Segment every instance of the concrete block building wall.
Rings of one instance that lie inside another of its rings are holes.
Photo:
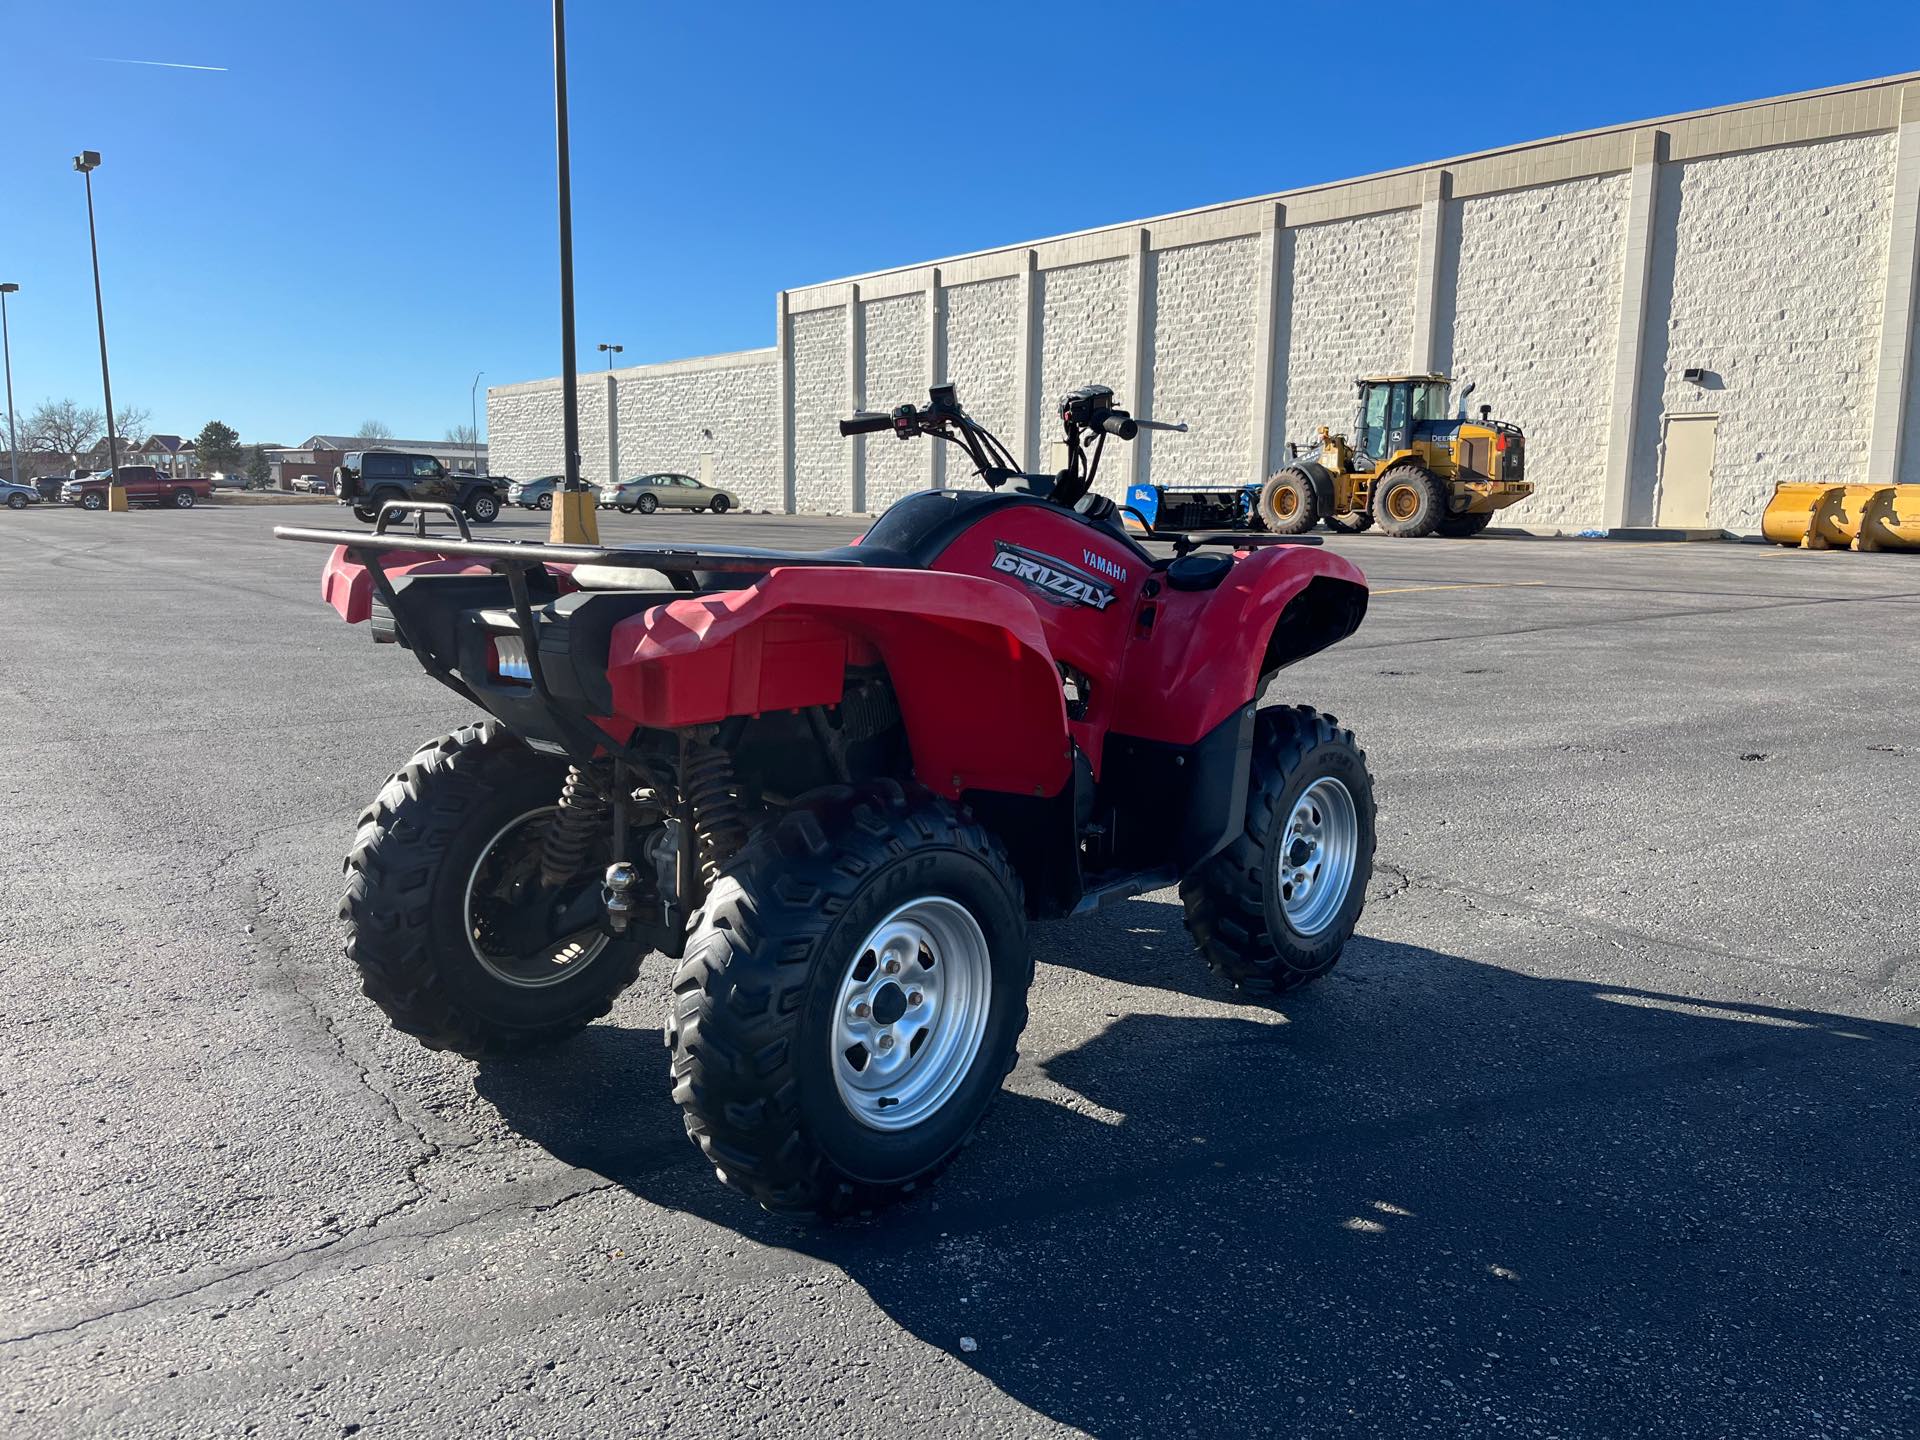
[[[775,351],[768,349],[579,375],[577,395],[582,478],[590,485],[662,470],[699,476],[704,457],[711,457],[715,482],[739,495],[743,507],[766,510],[782,508],[781,475],[774,428]],[[488,400],[488,432],[500,436],[500,447],[490,451],[492,473],[524,479],[564,472],[564,436],[559,379],[491,388]]]
[[[490,388],[488,398],[489,469],[493,474],[523,479],[563,473],[563,416],[559,381],[540,381]]]
[[[1007,277],[948,287],[944,292],[942,350],[944,379],[954,384],[967,410],[1018,454],[1026,444],[1022,429],[1026,416],[1021,393],[1024,372],[1019,360],[1025,340],[1025,296],[1020,278]],[[963,452],[941,443],[942,481],[951,488],[975,482]]]
[[[1126,261],[1114,259],[1079,264],[1041,272],[1038,277],[1039,361],[1034,382],[1037,387],[1029,398],[1038,433],[1026,440],[1025,462],[1030,466],[1050,468],[1049,449],[1058,432],[1054,414],[1060,398],[1071,390],[1090,383],[1107,383],[1122,393],[1126,388],[1129,292]],[[1116,494],[1112,480],[1121,468],[1103,466],[1104,490]]]
[[[1208,483],[1214,476],[1244,471],[1255,424],[1254,372],[1257,306],[1249,301],[1259,289],[1260,241],[1249,236],[1158,251],[1152,254],[1150,382],[1138,400],[1153,419],[1190,424],[1189,433],[1150,436],[1149,470],[1155,482],[1169,484]]]
[[[1597,524],[1603,503],[1610,373],[1621,293],[1628,190],[1625,175],[1611,175],[1468,198],[1449,207],[1435,364],[1461,381],[1477,384],[1468,406],[1490,404],[1496,417],[1521,422],[1536,469],[1552,478],[1524,505],[1525,523],[1566,529]]]
[[[1667,523],[1669,422],[1715,416],[1707,523],[1750,534],[1776,480],[1920,480],[1920,365],[1920,76],[1908,75],[1543,141],[1379,175],[782,291],[769,382],[752,390],[753,433],[771,435],[763,492],[799,512],[873,511],[922,486],[972,483],[958,452],[879,437],[848,443],[834,422],[857,407],[886,408],[944,378],[1029,466],[1049,465],[1058,395],[1090,380],[1110,384],[1130,408],[1194,427],[1108,456],[1101,488],[1114,495],[1131,478],[1229,485],[1262,479],[1319,425],[1350,426],[1357,374],[1436,369],[1479,383],[1475,399],[1526,429],[1533,498],[1502,519],[1549,532]],[[494,390],[489,410],[497,469],[528,470],[521,457],[557,449],[557,412],[521,385]],[[696,370],[691,389],[721,385],[720,371]]]
[[[743,508],[778,511],[783,505],[774,424],[775,354],[769,349],[689,365],[684,362],[616,371],[618,473],[622,478],[660,470],[700,476],[703,457],[710,457],[714,482],[737,495]]]
[[[1894,151],[1892,135],[1874,135],[1701,159],[1664,167],[1660,180],[1647,357],[1636,477],[1655,484],[1634,497],[1647,521],[1659,516],[1663,441],[1657,417],[1684,414],[1718,415],[1709,522],[1718,527],[1754,532],[1776,480],[1863,481],[1872,418],[1873,370],[1890,233]],[[1684,379],[1689,367],[1706,371],[1702,383]]]
[[[1402,371],[1412,365],[1413,293],[1418,215],[1410,209],[1303,227],[1292,232],[1288,278],[1290,325],[1284,372],[1282,432],[1287,440],[1306,444],[1321,424],[1348,433],[1355,410],[1354,378],[1362,374]]]
[[[839,435],[836,423],[853,409],[849,380],[849,321],[844,307],[796,314],[792,322],[792,487],[795,509],[801,513],[847,513],[853,505],[848,464],[849,443]]]
[[[926,341],[926,296],[923,292],[861,302],[864,363],[863,406],[875,410],[888,410],[905,401],[924,403],[930,380]],[[904,442],[887,434],[865,439],[864,510],[877,513],[902,496],[929,487],[929,442]],[[843,450],[849,444],[835,434],[836,440]],[[849,412],[844,407],[836,419]]]

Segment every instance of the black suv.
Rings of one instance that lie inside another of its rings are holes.
[[[389,451],[348,452],[334,472],[333,492],[341,504],[351,506],[356,517],[366,523],[376,520],[382,505],[393,500],[435,501],[454,505],[480,523],[493,522],[501,510],[500,492],[493,478],[451,473],[432,455]]]

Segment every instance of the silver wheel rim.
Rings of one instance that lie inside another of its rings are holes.
[[[487,842],[475,860],[464,890],[462,919],[469,946],[480,965],[495,978],[516,988],[540,989],[569,980],[586,968],[605,948],[611,937],[597,930],[585,941],[570,936],[531,956],[511,956],[487,951],[481,942],[475,910],[476,889],[489,860],[505,838],[522,827],[557,813],[557,804],[532,809],[503,825]]]
[[[1275,881],[1287,925],[1297,934],[1308,938],[1329,928],[1346,903],[1355,873],[1358,847],[1357,809],[1348,787],[1334,777],[1323,777],[1308,787],[1295,802],[1277,848]]]
[[[834,1075],[840,1098],[854,1118],[877,1131],[901,1131],[927,1121],[951,1099],[971,1071],[984,1039],[993,994],[990,950],[978,920],[961,904],[945,897],[925,896],[900,906],[877,925],[855,951],[837,997],[832,1039]]]

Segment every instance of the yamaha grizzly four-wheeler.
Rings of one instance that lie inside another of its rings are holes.
[[[1069,465],[1056,475],[1027,475],[943,385],[927,404],[843,421],[842,432],[938,437],[964,447],[989,489],[916,493],[894,504],[855,545],[819,552],[475,541],[449,506],[462,538],[427,533],[425,504],[390,503],[371,531],[277,530],[283,538],[331,543],[323,595],[344,617],[401,646],[491,717],[421,747],[363,813],[346,865],[346,952],[395,1026],[433,1047],[487,1057],[562,1038],[604,1014],[652,950],[676,959],[667,1029],[673,1090],[688,1131],[725,1181],[774,1210],[832,1213],[868,1208],[923,1185],[955,1155],[1014,1065],[1032,971],[1025,926],[1178,883],[1188,928],[1208,963],[1234,984],[1285,991],[1328,972],[1355,927],[1376,841],[1371,779],[1351,733],[1309,707],[1256,708],[1273,673],[1352,634],[1368,602],[1362,574],[1315,542],[1243,535],[1174,538],[1170,557],[1142,549],[1090,486],[1107,438],[1132,439],[1140,426],[1102,386],[1075,391],[1060,407]]]

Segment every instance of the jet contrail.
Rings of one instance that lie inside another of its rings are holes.
[[[137,59],[125,59],[110,57],[95,57],[103,63],[119,63],[199,71],[208,71],[226,73],[230,67],[188,64]]]

